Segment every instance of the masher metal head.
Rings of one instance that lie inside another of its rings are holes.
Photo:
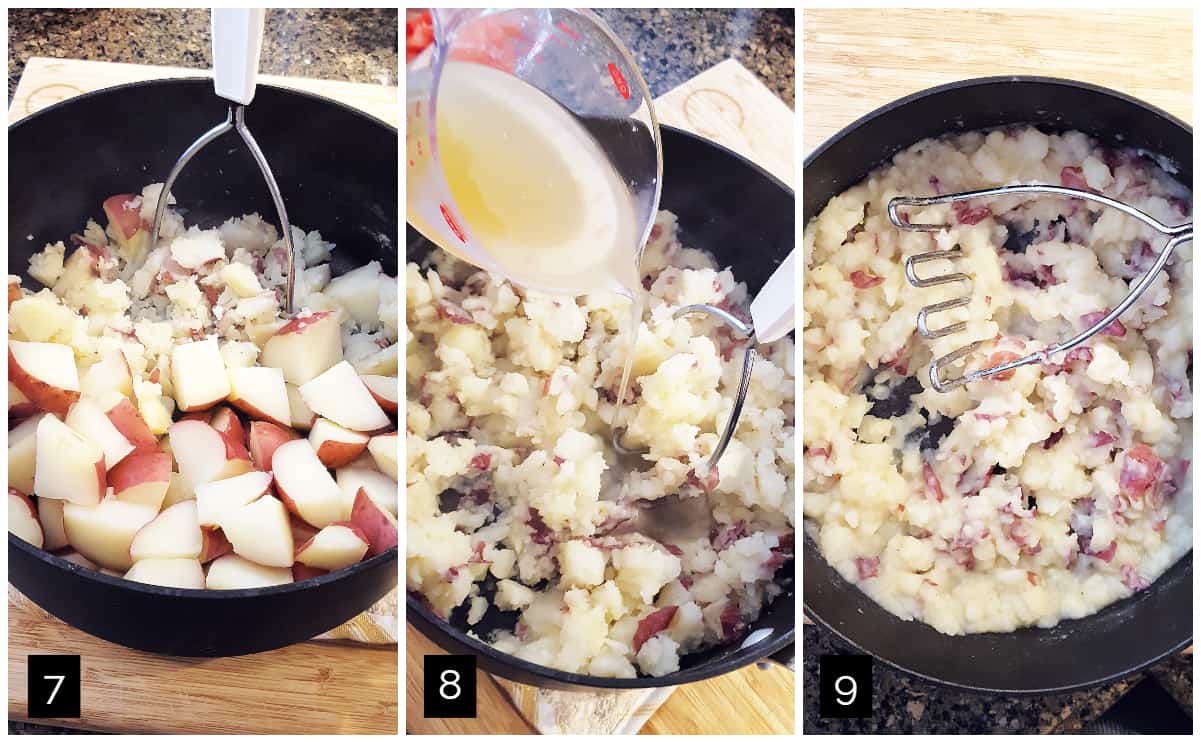
[[[749,387],[750,380],[756,354],[755,350],[756,342],[754,327],[724,310],[709,304],[696,304],[681,307],[673,312],[673,319],[692,314],[706,314],[718,318],[734,331],[739,336],[747,340],[744,352],[743,365],[738,388],[735,396],[734,403],[720,439],[708,460],[707,466],[712,467],[717,464],[732,438],[737,426]],[[624,456],[635,456],[643,454],[645,450],[628,449],[621,443],[625,432],[625,427],[616,427],[612,430],[611,443],[618,454]]]
[[[673,312],[673,319],[695,314],[703,314],[719,319],[739,337],[746,341],[740,378],[733,405],[718,443],[708,459],[707,466],[714,468],[724,453],[737,428],[742,410],[747,396],[758,344],[774,342],[791,332],[795,325],[795,273],[794,252],[790,252],[773,273],[752,301],[750,309],[751,322],[745,322],[725,309],[709,304],[694,304],[680,307]],[[610,441],[619,455],[628,456],[642,455],[643,451],[627,449],[621,442],[625,428],[614,427]]]
[[[1103,330],[1137,301],[1164,267],[1177,246],[1192,240],[1193,230],[1192,222],[1174,226],[1167,225],[1133,206],[1100,194],[1080,189],[1044,184],[1016,184],[1006,186],[928,197],[896,197],[890,200],[887,211],[890,222],[901,230],[931,232],[950,229],[952,225],[912,223],[898,211],[901,207],[924,207],[970,200],[1022,194],[1045,194],[1088,200],[1119,211],[1137,220],[1168,239],[1153,263],[1119,304],[1087,328],[1068,340],[1034,352],[1023,357],[984,369],[967,372],[956,377],[943,377],[943,370],[979,348],[985,341],[975,341],[934,360],[927,370],[932,388],[939,392],[947,392],[957,387],[1029,364],[1049,362],[1052,356],[1070,351]],[[915,268],[918,264],[940,259],[953,260],[961,256],[958,246],[952,250],[928,252],[907,257],[905,267],[907,279],[914,287],[926,287],[960,281],[971,285],[971,277],[959,272],[919,279]],[[959,322],[933,330],[928,322],[931,315],[969,305],[970,295],[960,297],[923,307],[917,316],[917,329],[923,337],[934,339],[965,330],[966,322]]]
[[[281,192],[265,156],[244,120],[245,108],[253,99],[260,54],[265,16],[265,9],[227,8],[214,8],[212,12],[212,39],[215,89],[218,95],[232,102],[225,120],[203,134],[184,151],[174,164],[161,189],[156,206],[150,241],[151,252],[158,244],[161,226],[173,185],[188,162],[206,146],[231,130],[236,130],[250,152],[265,180],[276,210],[287,257],[285,271],[286,285],[284,301],[286,314],[294,313],[295,248],[290,224]]]

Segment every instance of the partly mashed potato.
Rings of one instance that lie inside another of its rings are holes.
[[[609,677],[660,676],[678,670],[680,655],[734,639],[782,589],[773,576],[793,550],[794,356],[789,338],[761,348],[735,437],[716,468],[706,466],[732,405],[741,369],[741,344],[712,318],[671,318],[675,307],[708,302],[745,314],[747,289],[706,255],[679,245],[674,214],[661,212],[642,260],[650,304],[643,316],[623,422],[628,424],[625,446],[646,448],[645,471],[619,471],[609,440],[629,334],[629,300],[606,293],[574,299],[527,292],[437,251],[429,268],[407,265],[407,332],[407,585],[444,618],[465,605],[467,624],[478,624],[490,608],[519,613],[512,628],[488,638],[497,648],[526,660],[570,672]],[[714,523],[685,538],[663,541],[622,529],[639,504],[673,495],[706,500]]]
[[[1079,350],[943,394],[926,388],[929,361],[979,338],[989,341],[967,358],[968,369],[984,368],[1069,338],[1119,302],[1154,259],[1164,240],[1128,216],[1079,200],[1023,195],[912,210],[910,222],[952,224],[943,232],[902,232],[889,224],[885,207],[892,196],[941,194],[1022,182],[1041,182],[1095,190],[1145,211],[1168,225],[1189,220],[1192,194],[1141,152],[1107,149],[1079,132],[1051,136],[1029,127],[921,141],[830,202],[804,233],[804,513],[807,530],[832,566],[890,612],[952,634],[1008,630],[1086,616],[1149,585],[1191,548],[1191,243],[1183,244],[1138,303]],[[967,292],[961,284],[915,289],[903,275],[906,256],[959,245],[964,254],[956,266],[928,264],[921,276],[959,269],[972,277],[971,304],[956,315],[935,315],[932,326],[965,319],[968,330],[929,342],[914,331],[919,308]]]

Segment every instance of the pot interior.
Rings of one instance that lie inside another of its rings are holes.
[[[808,533],[804,540],[804,602],[806,614],[853,646],[898,669],[933,681],[974,689],[1018,693],[1048,692],[1096,684],[1126,675],[1188,645],[1192,637],[1192,555],[1188,553],[1147,590],[1080,620],[1066,620],[1049,629],[1029,628],[1009,633],[988,633],[951,637],[919,622],[903,620],[886,611],[841,576],[823,558]],[[909,96],[867,115],[830,139],[804,161],[804,219],[807,225],[833,197],[853,186],[900,151],[927,137],[1031,123],[1046,132],[1081,131],[1110,146],[1140,148],[1170,160],[1181,183],[1192,186],[1192,133],[1189,127],[1171,116],[1127,96],[1089,85],[1047,78],[1006,78],[960,82]]]
[[[787,187],[745,159],[709,141],[669,127],[663,127],[664,175],[661,208],[677,214],[682,245],[711,252],[722,267],[731,266],[735,279],[746,283],[753,296],[793,247],[795,236],[795,198]],[[448,622],[441,620],[411,593],[408,598],[408,618],[425,634],[449,651],[477,654],[481,667],[497,675],[538,686],[632,688],[673,685],[693,681],[733,670],[790,644],[795,630],[793,562],[789,562],[781,577],[787,591],[772,602],[748,631],[771,629],[770,639],[747,648],[720,646],[681,657],[679,672],[659,678],[611,679],[567,673],[528,663],[503,654],[465,634],[469,628],[481,637],[498,628],[512,629],[520,612],[500,612],[493,604],[478,625],[467,626],[465,605],[452,612]],[[406,230],[406,261],[421,263],[435,247],[410,226]]]

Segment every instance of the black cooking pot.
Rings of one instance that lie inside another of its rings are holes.
[[[682,244],[715,254],[719,265],[731,267],[736,279],[746,283],[753,296],[793,247],[795,238],[795,200],[792,190],[754,164],[723,147],[674,128],[662,127],[664,170],[661,207],[678,215]],[[519,682],[547,688],[640,688],[679,685],[723,674],[768,657],[791,665],[795,628],[794,563],[790,561],[776,577],[786,585],[786,591],[765,607],[761,617],[747,629],[749,633],[765,628],[772,631],[764,640],[743,649],[738,642],[681,657],[679,671],[665,676],[628,679],[604,678],[559,671],[512,657],[466,634],[468,630],[485,637],[496,629],[514,627],[516,612],[502,613],[492,605],[480,624],[467,626],[465,606],[452,613],[448,621],[442,620],[411,592],[407,597],[407,620],[447,652],[475,655],[482,670]],[[406,260],[420,263],[435,246],[408,226]]]
[[[234,591],[175,589],[131,582],[90,571],[34,547],[9,534],[9,582],[48,612],[93,635],[136,649],[181,656],[229,656],[269,650],[311,638],[355,616],[388,593],[398,583],[397,549],[329,574],[290,585]],[[224,119],[227,106],[213,92],[211,79],[184,79],[131,84],[81,95],[43,110],[9,127],[9,272],[22,275],[26,286],[39,287],[27,276],[28,258],[44,246],[81,230],[88,217],[105,224],[101,201],[116,193],[138,193],[145,184],[164,180],[175,160],[196,137]],[[398,134],[395,128],[337,102],[303,93],[260,85],[245,118],[273,169],[292,222],[336,244],[332,262],[335,275],[376,259],[390,275],[397,275],[398,178]],[[189,222],[213,227],[230,217],[256,211],[272,224],[278,221],[263,178],[237,134],[228,134],[195,156],[172,189]]]
[[[882,608],[833,570],[807,535],[804,541],[804,608],[806,615],[851,645],[900,670],[931,680],[962,688],[1009,693],[1048,693],[1104,683],[1131,674],[1192,643],[1192,564],[1190,552],[1146,590],[1082,619],[1064,621],[1050,629],[1028,628],[1013,632],[947,636],[920,622],[902,620]],[[954,83],[911,95],[863,117],[824,143],[804,163],[804,221],[814,219],[832,197],[851,187],[902,150],[924,138],[1016,124],[1033,124],[1047,132],[1082,131],[1111,146],[1140,148],[1167,157],[1177,165],[1180,182],[1192,187],[1192,128],[1167,113],[1118,92],[1082,83],[1042,77],[997,77]]]

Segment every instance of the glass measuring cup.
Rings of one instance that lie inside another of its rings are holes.
[[[590,11],[574,9],[433,9],[434,44],[406,67],[407,220],[430,240],[456,256],[531,289],[576,295],[604,288],[633,294],[639,258],[659,206],[662,169],[660,134],[648,90],[628,51],[601,19]],[[455,105],[457,126],[470,128],[470,136],[458,137],[447,122]],[[462,157],[462,138],[477,146],[476,160]],[[465,113],[481,101],[495,108]]]

